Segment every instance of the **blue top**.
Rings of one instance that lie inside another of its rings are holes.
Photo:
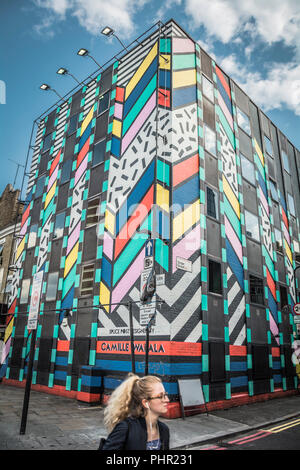
[[[159,450],[161,447],[161,442],[159,438],[158,439],[150,441],[147,441],[146,449],[149,450]]]

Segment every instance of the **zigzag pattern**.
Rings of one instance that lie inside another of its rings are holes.
[[[224,197],[224,210],[225,238],[228,267],[227,270],[229,330],[230,343],[234,345],[242,345],[245,341],[245,305],[243,261],[241,224],[240,215],[240,209],[235,148],[235,139],[233,131],[233,119],[231,95],[230,89],[220,69],[216,67],[218,94],[218,103],[217,110],[220,121],[221,151],[223,168],[223,174],[222,178]]]
[[[69,227],[68,233],[66,257],[65,261],[62,294],[61,309],[71,308],[73,304],[76,269],[78,251],[82,209],[83,203],[83,193],[85,186],[85,182],[88,159],[88,153],[90,144],[91,126],[94,110],[93,105],[81,124],[80,137],[78,148],[78,153],[76,161],[76,168],[74,178],[74,185]],[[60,331],[61,339],[70,339],[70,325],[65,323],[61,325]]]
[[[275,281],[275,268],[273,259],[273,255],[271,235],[269,220],[269,213],[268,196],[266,182],[265,160],[261,150],[255,138],[254,143],[255,150],[254,159],[258,172],[258,179],[260,198],[259,202],[262,216],[263,238],[263,244],[264,248],[263,253],[266,265],[266,276],[268,291],[268,305],[269,311],[270,327],[275,343],[279,345],[278,328],[278,316]]]
[[[290,304],[292,308],[296,302],[295,282],[294,269],[292,254],[291,247],[291,241],[289,233],[289,226],[287,214],[287,208],[285,200],[283,196],[279,191],[282,216],[283,224],[282,222],[284,237],[284,244],[287,273],[289,281],[289,291],[291,298],[291,302]]]

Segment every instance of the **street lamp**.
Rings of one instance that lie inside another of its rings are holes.
[[[41,90],[46,91],[50,90],[57,94],[58,97],[62,100],[64,99],[59,95],[57,91],[49,86],[49,85],[44,83],[44,85],[43,83],[40,87]]]
[[[80,83],[77,78],[73,75],[66,69],[61,67],[61,68],[58,69],[56,73],[59,75],[70,75],[79,85]]]
[[[107,26],[102,29],[101,34],[102,34],[108,37],[113,36],[117,38],[117,39],[120,43],[124,49],[128,50],[124,44],[121,41],[117,35],[116,35],[114,30],[108,26]]]
[[[93,56],[91,56],[88,50],[83,48],[82,48],[78,50],[77,55],[81,56],[82,57],[89,57],[95,62],[97,66],[103,70],[103,67],[95,60]]]

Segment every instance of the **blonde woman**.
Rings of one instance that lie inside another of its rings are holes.
[[[130,373],[128,377],[112,394],[104,413],[104,422],[107,428],[110,433],[102,446],[102,450],[169,450],[169,430],[168,426],[158,420],[159,416],[166,413],[169,400],[162,383],[158,377],[152,376],[139,377]]]

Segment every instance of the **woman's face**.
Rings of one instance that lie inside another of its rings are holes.
[[[153,384],[151,393],[150,398],[147,402],[149,404],[149,408],[153,413],[158,415],[165,414],[167,411],[167,405],[169,401],[169,399],[165,392],[165,391],[164,387],[162,383],[157,383]]]

